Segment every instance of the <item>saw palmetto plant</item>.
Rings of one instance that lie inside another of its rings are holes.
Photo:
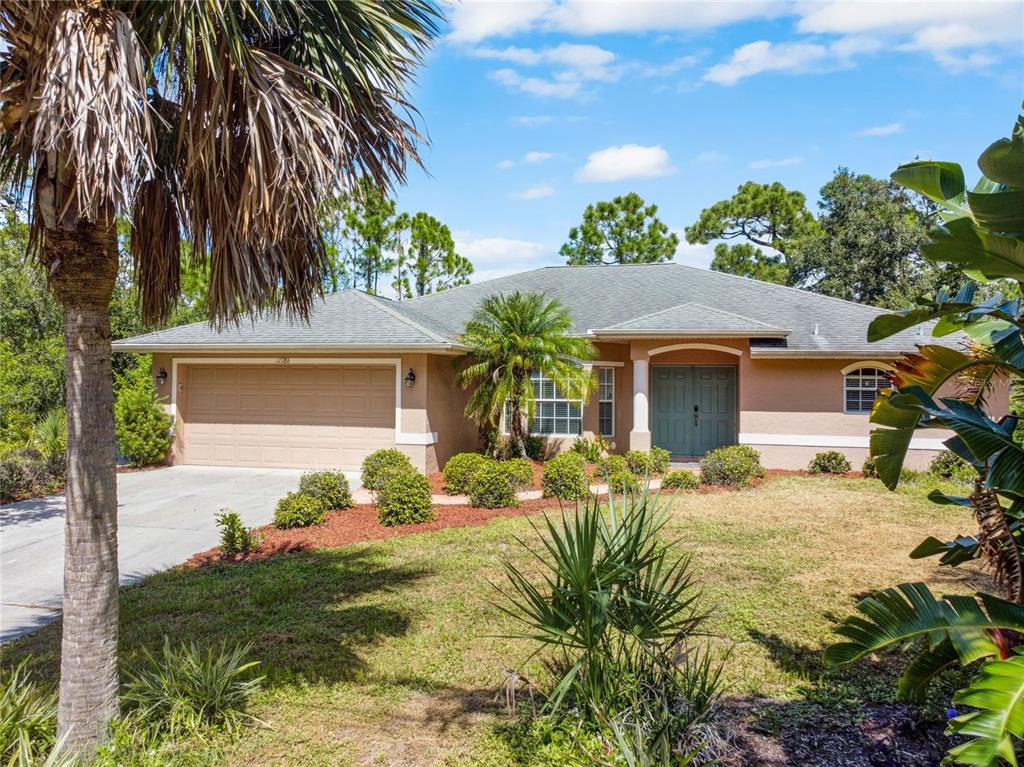
[[[844,664],[891,645],[910,645],[917,653],[899,681],[902,696],[919,700],[937,674],[957,664],[978,667],[970,685],[954,695],[954,704],[965,709],[949,723],[948,731],[963,740],[948,752],[947,763],[977,765],[1014,764],[1024,731],[1024,540],[1024,452],[1015,415],[995,420],[984,411],[985,396],[997,381],[1024,386],[1024,317],[1020,289],[1024,282],[1024,116],[1019,117],[1010,138],[994,142],[978,159],[983,176],[973,190],[966,190],[963,169],[952,163],[923,161],[901,166],[893,175],[894,180],[940,204],[942,221],[930,232],[922,253],[933,262],[957,265],[970,279],[954,296],[946,292],[919,301],[915,308],[878,317],[869,328],[869,339],[876,340],[924,322],[935,322],[932,335],[965,334],[964,350],[929,343],[896,364],[892,389],[879,397],[872,412],[871,452],[883,483],[895,488],[911,439],[918,429],[940,428],[955,432],[945,445],[977,469],[974,492],[963,498],[932,491],[933,502],[971,507],[978,524],[977,533],[947,542],[930,537],[912,552],[913,557],[938,556],[942,567],[977,561],[985,565],[1003,593],[937,597],[923,584],[903,584],[870,596],[858,605],[858,612],[837,629],[846,640],[827,649],[825,658],[828,665]],[[987,283],[989,298],[978,300],[978,283]]]
[[[318,293],[327,260],[316,217],[321,203],[364,174],[383,187],[402,179],[421,139],[405,92],[425,49],[438,34],[439,10],[428,0],[7,0],[0,7],[0,35],[6,44],[0,55],[0,176],[7,191],[30,204],[32,250],[65,314],[68,439],[67,534],[59,727],[72,750],[88,749],[103,737],[117,706],[117,549],[109,305],[118,269],[117,220],[127,219],[143,318],[155,322],[170,313],[179,293],[182,246],[209,274],[208,311],[221,324],[248,310],[284,307],[304,317]]]

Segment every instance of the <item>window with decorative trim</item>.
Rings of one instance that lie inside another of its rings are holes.
[[[862,367],[847,372],[844,376],[844,409],[846,413],[870,413],[880,390],[891,386],[890,372],[883,369],[871,367]]]
[[[535,411],[529,425],[529,434],[548,436],[576,436],[581,433],[582,419],[582,401],[568,399],[552,380],[539,372],[532,372],[531,377],[535,401]],[[510,416],[510,406],[506,405],[505,416],[506,426],[504,430],[507,434],[507,422]]]
[[[611,367],[600,367],[599,372],[599,395],[598,399],[599,415],[599,435],[609,437],[615,436],[614,400],[615,369]]]

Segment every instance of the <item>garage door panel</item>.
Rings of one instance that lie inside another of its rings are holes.
[[[373,450],[394,445],[395,398],[394,368],[389,366],[286,366],[211,365],[189,367],[183,400],[185,463],[278,467],[355,468]]]

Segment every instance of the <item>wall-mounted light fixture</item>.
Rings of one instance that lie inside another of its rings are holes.
[[[168,376],[167,372],[164,368],[160,368],[156,376],[156,383],[161,386],[165,384],[167,380]]]
[[[407,388],[412,388],[416,380],[416,376],[412,368],[410,368],[408,374],[404,377],[405,384]]]

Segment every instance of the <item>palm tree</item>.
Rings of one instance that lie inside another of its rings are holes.
[[[509,452],[516,456],[526,456],[525,439],[528,422],[535,409],[535,397],[530,374],[536,371],[551,379],[568,399],[586,400],[592,387],[592,378],[578,363],[593,358],[595,352],[591,342],[572,334],[573,322],[565,307],[555,299],[547,300],[543,294],[517,292],[506,295],[498,294],[485,299],[467,324],[461,340],[470,350],[457,377],[457,383],[464,388],[475,387],[464,410],[467,416],[492,428],[498,425],[507,402],[508,408]]]
[[[365,174],[383,186],[403,180],[408,159],[418,160],[414,111],[405,96],[409,80],[438,31],[439,13],[430,0],[173,0],[133,3],[110,0],[5,0],[0,11],[0,35],[8,45],[0,55],[0,181],[8,191],[31,202],[31,248],[64,311],[68,429],[68,463],[63,640],[58,728],[70,748],[86,752],[100,741],[117,709],[118,578],[114,424],[108,308],[118,271],[117,220],[122,216],[131,222],[131,246],[144,321],[157,323],[173,309],[179,291],[181,245],[189,244],[197,266],[209,266],[208,308],[213,322],[223,325],[245,311],[282,306],[300,317],[308,316],[328,261],[316,219],[320,203]]]

